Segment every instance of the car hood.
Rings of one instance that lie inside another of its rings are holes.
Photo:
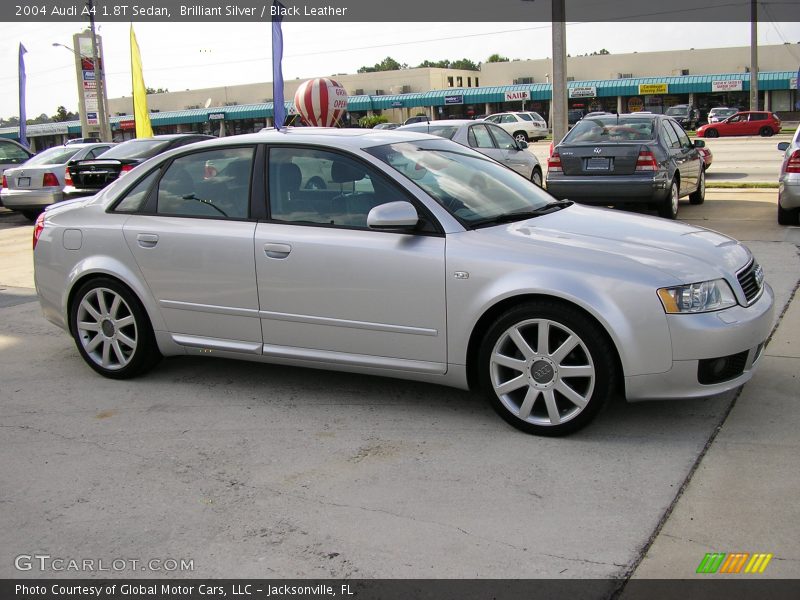
[[[682,283],[690,283],[727,276],[730,280],[735,281],[736,275],[751,259],[750,251],[736,240],[714,231],[674,221],[608,209],[573,205],[565,209],[524,221],[478,230],[480,234],[502,238],[494,241],[511,250],[527,251],[532,243],[540,248],[536,255],[550,255],[555,260],[590,262],[611,268],[615,265],[634,263],[670,275]]]

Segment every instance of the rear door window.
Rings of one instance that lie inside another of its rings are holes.
[[[668,148],[672,149],[676,149],[680,148],[680,142],[676,132],[672,126],[666,121],[662,121],[662,126],[661,126],[663,138],[664,145]]]
[[[468,141],[470,146],[476,148],[491,148],[495,147],[492,138],[489,133],[486,125],[476,125],[469,128]]]

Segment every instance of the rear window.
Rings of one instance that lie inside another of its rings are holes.
[[[159,140],[147,139],[145,140],[131,140],[120,144],[111,148],[107,151],[101,154],[98,158],[103,159],[120,159],[125,158],[129,159],[148,158],[154,156],[166,148],[170,142],[166,140]]]
[[[531,121],[533,120],[531,116],[529,114],[523,113],[519,113],[518,116],[523,120],[527,121]]]
[[[578,122],[565,138],[564,143],[597,143],[613,141],[643,141],[655,139],[654,130],[655,119],[620,117],[610,115],[606,117],[585,119]]]
[[[78,148],[54,147],[44,151],[31,158],[26,162],[26,166],[57,164],[65,164],[82,149]]]
[[[422,125],[411,127],[409,126],[402,128],[406,131],[410,131],[429,134],[448,139],[452,139],[458,130],[458,126],[448,125],[430,125],[424,124]]]

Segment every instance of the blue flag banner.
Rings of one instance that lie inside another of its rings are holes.
[[[286,12],[286,8],[278,1],[274,0],[272,14],[272,55],[273,77],[273,100],[274,120],[275,128],[279,130],[283,127],[285,119],[286,113],[284,102],[284,85],[282,69],[283,44],[282,27],[283,16]]]
[[[26,124],[26,95],[25,91],[26,85],[26,75],[25,70],[24,55],[27,51],[21,42],[19,45],[19,140],[22,145],[29,147],[27,139]]]

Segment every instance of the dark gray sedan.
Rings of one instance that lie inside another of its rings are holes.
[[[688,195],[692,204],[702,204],[705,194],[705,180],[702,157],[697,149],[705,145],[702,140],[691,141],[681,126],[671,117],[649,114],[602,115],[583,119],[571,130],[554,150],[548,162],[547,189],[555,197],[579,202],[606,205],[641,203],[654,206],[662,217],[673,219],[677,218],[679,198]]]
[[[527,150],[527,142],[515,140],[512,136],[499,126],[487,122],[471,120],[455,120],[451,119],[417,123],[397,128],[400,130],[427,133],[448,139],[473,149],[495,160],[517,172],[541,187],[543,182],[542,171],[537,158]]]

